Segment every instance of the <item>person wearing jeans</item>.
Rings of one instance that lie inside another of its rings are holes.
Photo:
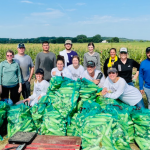
[[[142,95],[138,89],[132,86],[128,85],[124,79],[118,76],[118,72],[116,68],[112,67],[114,68],[109,68],[108,71],[108,77],[106,79],[104,83],[104,87],[102,93],[103,96],[109,98],[115,99],[119,99],[123,102],[131,106],[143,107],[143,108],[145,107],[144,104],[142,97]]]
[[[22,94],[24,99],[28,98],[30,95],[30,82],[34,72],[34,66],[32,60],[30,56],[25,54],[25,45],[23,43],[19,43],[18,46],[17,51],[18,49],[18,55],[17,53],[14,57],[14,60],[19,64],[21,72],[22,78]]]
[[[148,104],[148,109],[150,109],[150,47],[147,47],[146,50],[147,59],[145,59],[145,60],[141,62],[139,73],[139,82],[140,90],[141,94],[145,94],[143,93],[145,92],[147,98]]]

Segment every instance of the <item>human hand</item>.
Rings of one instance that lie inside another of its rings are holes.
[[[53,71],[52,74],[54,77],[56,75],[56,71]]]
[[[18,90],[18,93],[21,93],[22,89],[21,85]]]
[[[144,94],[144,90],[140,90],[141,94],[143,95]]]
[[[25,100],[24,98],[23,103],[27,101],[30,103],[30,99],[28,98],[26,99]]]
[[[97,85],[99,84],[100,80],[101,79],[96,79],[92,81]]]
[[[102,94],[103,96],[107,94],[108,92],[107,88],[105,88],[102,90]]]
[[[38,101],[41,97],[41,94],[38,98]]]

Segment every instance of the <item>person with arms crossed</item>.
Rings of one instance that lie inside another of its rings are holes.
[[[75,55],[76,56],[73,56],[72,60],[72,64],[68,66],[68,68],[70,71],[72,75],[72,79],[77,81],[78,78],[81,78],[84,71],[84,69],[82,65],[80,65],[80,61],[79,56]]]
[[[117,59],[119,60],[115,62],[114,65],[117,68],[118,72],[118,76],[124,78],[127,83],[128,84],[134,86],[134,83],[132,82],[135,82],[139,74],[139,70],[140,64],[135,61],[135,60],[127,58],[128,52],[127,48],[122,47],[120,50],[120,59]],[[132,72],[134,67],[137,68],[136,74],[135,74],[133,78],[132,76]]]
[[[56,68],[56,58],[55,54],[49,51],[49,42],[45,41],[42,43],[43,52],[38,53],[36,57],[35,65],[35,69],[36,71],[39,67],[40,68],[44,70],[44,80],[47,80],[49,82],[51,78],[51,71],[55,66]]]
[[[51,74],[52,77],[57,76],[61,76],[66,77],[72,79],[72,75],[70,71],[67,67],[64,67],[64,65],[65,61],[63,56],[59,55],[57,57],[56,66],[58,66],[52,69]]]
[[[86,71],[87,67],[87,62],[92,60],[95,64],[96,68],[96,70],[101,70],[100,65],[100,57],[99,53],[95,52],[94,49],[95,47],[93,42],[90,42],[88,45],[88,50],[90,51],[84,54],[84,68]]]
[[[100,87],[103,88],[103,85],[105,81],[105,78],[103,74],[100,70],[96,70],[95,62],[91,61],[88,61],[87,64],[87,70],[85,70],[82,76],[82,78],[85,78],[93,82]]]
[[[128,85],[124,79],[118,76],[118,72],[116,68],[113,67],[108,69],[108,76],[105,81],[103,90],[102,91],[102,95],[105,97],[115,99],[119,99],[125,103],[131,106],[143,107],[143,108],[145,107],[144,104],[141,93],[140,92],[138,89],[132,86]]]
[[[31,57],[29,55],[25,54],[25,45],[23,43],[19,43],[17,48],[18,52],[19,53],[14,56],[14,60],[19,64],[21,72],[22,78],[22,94],[24,99],[28,98],[30,95],[30,82],[32,78],[34,71],[34,67]]]
[[[145,60],[141,62],[140,66],[139,75],[139,82],[140,90],[141,94],[144,94],[144,90],[148,101],[148,109],[150,109],[150,47],[147,47],[146,49],[146,53],[147,59],[145,59]]]
[[[0,90],[1,98],[3,99],[7,98],[8,100],[9,96],[9,92],[10,94],[10,98],[13,102],[14,103],[18,102],[20,99],[20,94],[22,90],[22,82],[20,68],[18,64],[19,63],[17,63],[13,60],[14,54],[15,53],[11,50],[8,50],[6,53],[6,60],[2,61],[0,64]]]
[[[65,62],[64,66],[65,64],[65,68],[66,67],[72,64],[72,60],[73,56],[78,55],[75,51],[71,50],[72,46],[73,45],[71,40],[66,40],[64,46],[65,46],[65,50],[59,52],[60,55],[63,56],[64,56]]]

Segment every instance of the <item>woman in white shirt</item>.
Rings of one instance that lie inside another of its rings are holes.
[[[81,78],[84,71],[84,68],[81,64],[80,66],[80,61],[79,56],[75,55],[76,56],[73,56],[72,60],[72,64],[68,66],[68,68],[70,71],[72,75],[72,79],[77,81],[78,78]]]
[[[65,61],[64,62],[64,57],[60,55],[57,56],[56,65],[58,67],[56,67],[52,69],[51,74],[52,77],[56,76],[60,76],[67,77],[71,79],[72,79],[72,75],[70,71],[67,67],[64,67]]]
[[[102,93],[103,96],[109,98],[115,99],[119,99],[125,103],[131,106],[135,106],[136,105],[138,107],[145,107],[144,104],[141,93],[140,92],[138,89],[132,86],[128,85],[124,79],[120,77],[118,77],[118,73],[116,68],[109,68],[108,71],[108,76],[105,81],[104,86]]]
[[[48,87],[49,87],[49,82],[48,82],[45,80],[43,80],[44,74],[44,73],[43,69],[39,68],[38,68],[35,73],[36,79],[34,83],[34,90],[32,95],[28,98],[22,101],[24,102],[28,101],[30,106],[32,106],[37,103],[38,103],[38,101],[42,96],[46,95]]]

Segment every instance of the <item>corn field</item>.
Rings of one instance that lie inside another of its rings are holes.
[[[108,59],[109,55],[109,51],[112,47],[117,49],[117,55],[119,55],[119,50],[121,47],[125,47],[128,48],[129,55],[128,57],[133,59],[140,63],[142,61],[146,58],[145,49],[150,46],[150,42],[137,42],[133,43],[96,43],[95,46],[95,51],[99,53],[100,55],[101,68],[103,65],[107,57]],[[37,54],[42,51],[42,44],[34,44],[28,43],[30,44],[25,44],[26,48],[26,49],[25,53],[29,55],[32,59],[35,64],[35,59]],[[0,44],[0,62],[6,59],[6,51],[9,49],[13,50],[15,53],[16,55],[17,53],[17,44]],[[75,50],[78,54],[80,58],[80,62],[83,66],[83,59],[84,53],[88,52],[87,42],[82,44],[73,44],[72,50]],[[54,53],[57,56],[59,53],[60,50],[61,52],[64,48],[64,44],[50,44],[50,51]]]

